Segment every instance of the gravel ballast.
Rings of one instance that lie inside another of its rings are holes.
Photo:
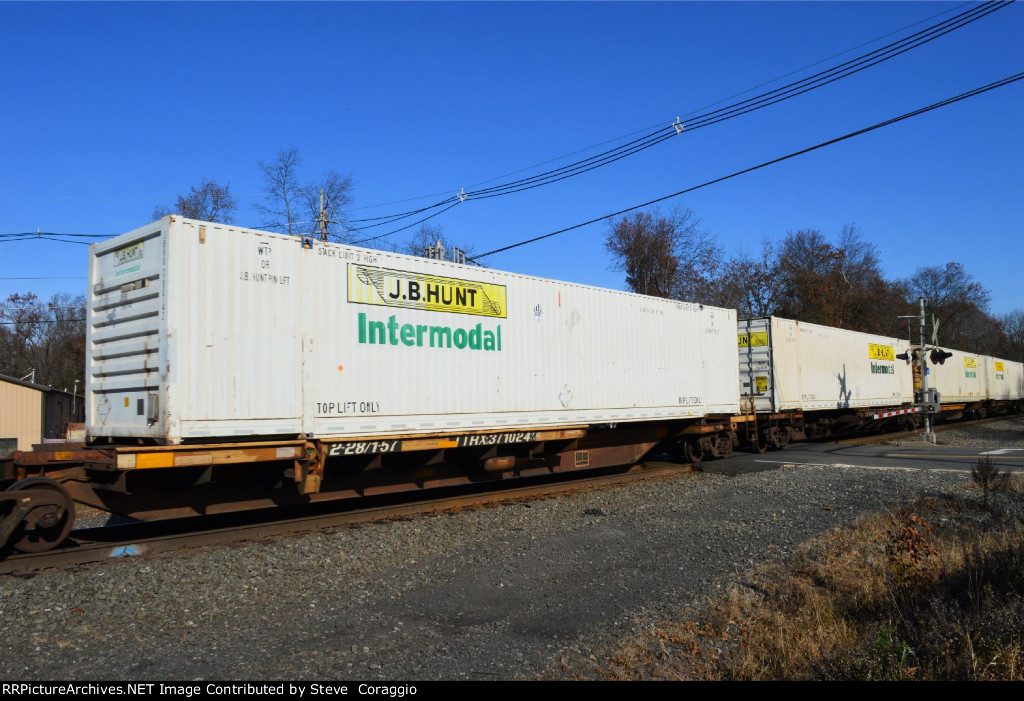
[[[811,467],[787,468],[732,477],[699,473],[553,499],[342,529],[280,540],[95,564],[73,571],[45,572],[30,578],[3,577],[0,586],[3,658],[0,667],[5,680],[37,680],[490,679],[533,678],[563,655],[588,654],[648,620],[673,613],[708,596],[753,565],[788,554],[796,545],[865,514],[916,496],[960,490],[969,478],[963,474]],[[1022,431],[1014,425],[1017,447]]]

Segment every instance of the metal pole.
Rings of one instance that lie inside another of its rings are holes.
[[[321,240],[325,242],[328,240],[327,235],[327,229],[326,214],[324,208],[324,193],[323,189],[320,189],[320,212],[319,216],[321,228]]]
[[[926,356],[925,331],[926,318],[925,313],[925,300],[922,296],[920,299],[920,357],[922,402],[924,409],[924,415],[925,429],[924,440],[931,443],[935,443],[935,436],[931,429],[930,410],[931,406],[929,400],[927,362]]]

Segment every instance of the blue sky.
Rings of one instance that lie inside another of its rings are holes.
[[[471,186],[683,115],[938,13],[947,14],[788,78],[793,80],[883,45],[970,6],[932,2],[388,3],[11,3],[0,4],[0,234],[28,231],[115,235],[149,222],[151,212],[205,177],[228,183],[239,201],[237,224],[259,225],[260,176],[255,163],[291,146],[302,152],[307,177],[331,168],[354,176],[352,218],[401,211]],[[880,249],[887,276],[908,277],[917,267],[957,261],[992,291],[992,312],[1002,314],[1024,306],[1020,283],[1024,253],[1024,141],[1020,136],[1024,81],[952,106],[678,198],[673,203],[693,209],[729,255],[804,227],[832,236],[852,222]],[[683,135],[594,172],[519,194],[461,204],[432,221],[479,253],[598,217],[798,150],[1024,70],[1024,5],[1015,4],[897,58],[779,105]],[[598,224],[485,259],[490,267],[620,289],[624,283],[602,246],[608,224]],[[87,246],[36,240],[0,243],[0,298],[19,290],[84,292]],[[427,195],[435,197],[380,208],[373,205]],[[16,277],[70,278],[20,281]]]

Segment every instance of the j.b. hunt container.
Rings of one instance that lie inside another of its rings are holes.
[[[148,439],[161,444],[268,436],[350,437],[428,434],[701,417],[710,414],[735,414],[739,404],[735,312],[446,262],[327,243],[171,216],[90,248],[88,350],[88,440]]]
[[[840,410],[913,404],[913,378],[909,362],[895,357],[908,351],[909,344],[903,340],[774,317],[740,320],[738,339],[742,391],[746,410],[771,412]]]
[[[941,403],[970,403],[987,400],[994,401],[1020,400],[1024,394],[1024,372],[1021,363],[950,349],[943,349],[952,354],[943,363],[930,365],[929,385],[939,390]]]

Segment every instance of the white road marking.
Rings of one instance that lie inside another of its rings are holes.
[[[970,473],[970,469],[934,468],[929,469],[913,467],[889,466],[871,466],[837,463],[797,463],[782,461],[760,460],[754,460],[758,462],[777,464],[783,467],[799,467],[842,468],[890,471],[925,472],[939,472],[963,474]]]
[[[1024,448],[1006,448],[990,451],[980,453],[980,455],[1003,455],[1010,452],[1024,451]]]

